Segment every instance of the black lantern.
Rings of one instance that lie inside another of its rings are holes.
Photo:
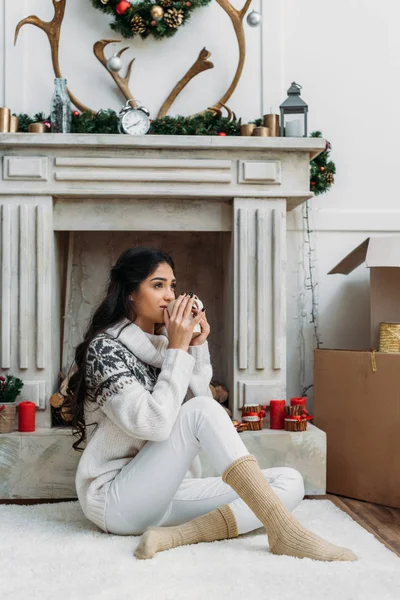
[[[280,105],[281,119],[281,126],[280,130],[281,136],[292,137],[307,137],[307,123],[308,105],[301,99],[300,94],[301,86],[293,81],[287,92],[289,97]],[[295,115],[303,115],[303,119],[293,120],[284,120],[285,115]]]

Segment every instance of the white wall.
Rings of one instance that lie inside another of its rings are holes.
[[[326,274],[348,252],[370,235],[389,235],[400,231],[400,207],[397,190],[398,186],[400,121],[398,115],[397,99],[400,88],[400,39],[398,32],[400,5],[396,0],[386,0],[380,3],[370,0],[339,0],[333,2],[285,0],[283,20],[283,78],[285,82],[294,79],[303,85],[303,98],[309,105],[311,130],[320,129],[333,146],[331,155],[337,166],[336,182],[331,191],[310,201],[313,214],[316,274],[318,283],[319,315],[319,329],[324,348],[369,348],[368,270],[363,265],[348,276]],[[302,235],[297,229],[302,225],[300,213],[289,218],[288,264],[293,266],[292,275],[288,280],[291,292],[288,308],[289,336],[289,363],[292,373],[289,383],[289,394],[297,393],[299,380],[306,385],[312,383],[312,344],[309,314],[299,321],[299,290],[304,290],[304,275],[296,266]],[[305,366],[301,364],[299,338],[302,331],[305,337],[306,355]]]
[[[324,347],[368,347],[368,271],[362,267],[349,276],[326,276],[327,272],[350,250],[368,236],[400,230],[400,210],[396,197],[398,166],[397,148],[400,125],[396,109],[399,89],[400,39],[398,32],[400,5],[397,0],[338,0],[334,3],[318,0],[253,0],[253,7],[263,12],[264,22],[261,28],[246,27],[247,55],[244,73],[237,89],[228,104],[244,121],[258,117],[272,108],[276,111],[293,79],[303,86],[302,96],[309,105],[310,131],[318,129],[333,143],[332,157],[337,166],[336,182],[331,192],[311,201],[312,242],[315,247],[314,275],[318,284],[319,331]],[[172,107],[170,114],[192,114],[217,101],[230,84],[237,64],[237,46],[230,20],[214,1],[209,7],[197,10],[191,22],[180,30],[172,39],[160,42],[123,40],[117,49],[129,45],[124,60],[136,57],[131,79],[132,92],[155,114],[174,85],[192,64],[203,45],[211,52],[215,68],[196,77]],[[22,27],[17,45],[13,45],[14,28],[19,20],[31,14],[50,21],[53,13],[52,0],[22,0],[17,3],[0,0],[0,46],[3,56],[0,62],[0,104],[9,106],[14,112],[47,112],[53,88],[53,73],[48,42],[43,32],[29,25]],[[110,108],[117,110],[124,102],[108,74],[93,55],[92,48],[95,40],[118,37],[108,27],[109,17],[93,9],[90,0],[68,0],[60,47],[61,69],[75,95],[93,109]],[[288,218],[288,396],[300,394],[302,387],[312,384],[313,331],[309,322],[310,294],[306,289],[305,252],[302,209],[298,209]],[[232,0],[235,7],[241,7],[245,0]]]

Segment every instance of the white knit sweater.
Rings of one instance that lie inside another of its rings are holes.
[[[192,396],[212,396],[209,386],[213,374],[207,342],[199,346],[190,346],[188,352],[178,349],[168,349],[169,342],[166,329],[162,327],[160,335],[153,335],[145,332],[136,325],[126,320],[96,337],[89,346],[86,357],[86,376],[87,396],[84,407],[87,443],[79,462],[75,480],[78,499],[86,517],[106,532],[105,515],[106,497],[112,481],[124,466],[128,464],[148,441],[160,442],[168,438],[183,402]],[[198,455],[185,477],[202,477]]]

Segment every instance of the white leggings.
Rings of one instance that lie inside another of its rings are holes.
[[[238,458],[250,454],[224,408],[210,397],[197,396],[183,404],[168,439],[161,442],[147,442],[135,457],[120,471],[111,484],[106,501],[106,528],[109,533],[121,535],[140,535],[150,526],[167,526],[181,524],[215,509],[223,504],[229,504],[235,516],[239,534],[243,534],[263,526],[251,510],[229,485],[223,482],[221,477],[186,478],[187,471],[200,450],[204,450],[220,474]],[[290,512],[300,503],[304,496],[303,476],[294,468],[282,467],[263,470],[266,480]]]

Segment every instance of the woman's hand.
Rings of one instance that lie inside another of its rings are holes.
[[[203,344],[206,340],[210,332],[210,326],[207,320],[205,312],[199,311],[194,307],[193,311],[195,315],[201,314],[202,316],[199,322],[202,331],[200,335],[191,340],[190,346],[197,346]]]
[[[191,319],[191,314],[193,311],[193,306],[194,298],[187,295],[181,295],[178,298],[173,307],[171,315],[169,315],[167,307],[164,310],[164,318],[169,340],[169,344],[168,348],[179,349],[187,351],[192,337],[194,326],[201,321],[203,313],[198,314]]]

